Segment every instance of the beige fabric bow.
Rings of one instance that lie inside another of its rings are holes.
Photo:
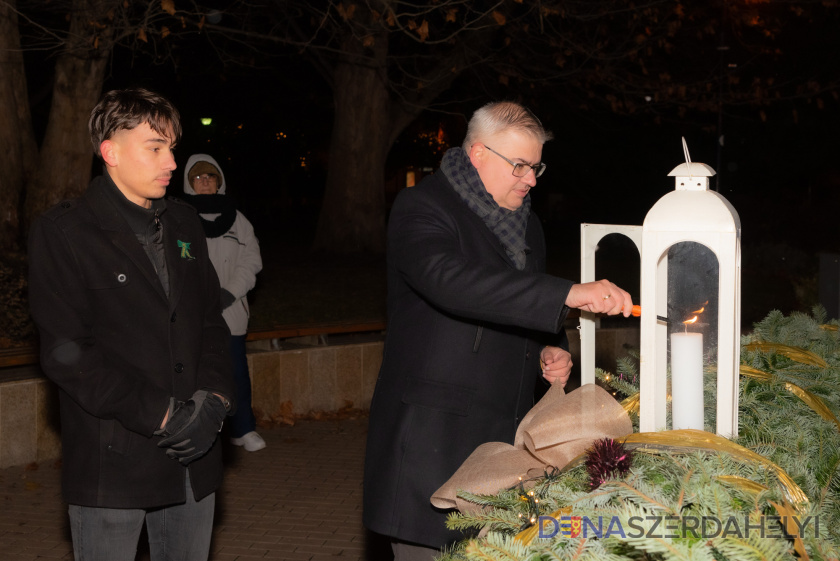
[[[456,508],[463,513],[480,510],[482,506],[457,498],[457,491],[462,490],[477,494],[495,494],[502,489],[512,487],[521,479],[527,479],[541,475],[549,467],[561,468],[583,452],[595,441],[602,438],[618,438],[632,433],[632,422],[622,406],[604,389],[592,383],[566,394],[559,384],[551,387],[542,399],[524,417],[517,431],[513,445],[500,442],[489,442],[478,447],[447,482],[432,495],[431,502],[435,507],[446,509]]]

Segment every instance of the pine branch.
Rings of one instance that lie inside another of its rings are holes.
[[[633,374],[634,378],[630,378],[631,374],[629,373],[620,373],[617,375],[612,374],[597,367],[595,370],[596,377],[611,388],[616,390],[627,396],[635,394],[639,392],[638,383],[633,383],[629,380],[634,379],[638,380],[637,376]]]
[[[525,513],[515,491],[507,490],[495,496],[475,496],[468,499],[499,509],[468,516],[456,515],[462,525],[489,529],[486,539],[471,542],[470,553],[456,559],[602,560],[691,560],[714,561],[752,559],[779,561],[796,558],[790,542],[782,536],[759,538],[755,531],[748,535],[728,534],[701,540],[685,528],[673,537],[646,536],[653,523],[646,516],[715,517],[721,520],[764,521],[761,517],[779,514],[775,505],[785,505],[785,495],[774,469],[714,452],[683,454],[645,451],[636,455],[626,476],[603,483],[596,491],[588,492],[586,472],[580,465],[536,481],[531,489],[540,494],[540,506],[550,513],[568,507],[574,517],[607,520],[626,529],[632,518],[642,520],[643,535],[622,535],[617,531],[600,539],[582,539],[557,536],[514,547],[511,541],[519,515]],[[813,315],[770,313],[743,342],[759,341],[804,349],[825,360],[827,367],[808,366],[774,351],[743,350],[743,362],[771,374],[770,380],[741,379],[739,393],[740,436],[735,441],[779,466],[800,486],[811,502],[798,506],[800,515],[820,519],[819,535],[806,535],[795,544],[814,559],[836,559],[840,534],[840,428],[790,390],[790,382],[817,395],[836,417],[840,411],[840,348],[840,332],[824,328],[825,317],[819,309]],[[619,362],[619,370],[626,375],[616,377],[599,370],[598,377],[616,391],[633,391],[636,363],[629,359]],[[713,427],[717,369],[712,364],[705,369],[704,394],[707,400],[706,422]]]

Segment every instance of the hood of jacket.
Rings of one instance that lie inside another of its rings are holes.
[[[211,164],[219,170],[220,178],[220,184],[217,193],[218,194],[224,195],[226,190],[226,183],[224,173],[221,167],[213,157],[207,154],[199,154],[201,153],[190,156],[184,168],[183,187],[184,193],[191,195],[195,195],[196,193],[188,179],[189,172],[194,165],[201,161],[205,161]]]

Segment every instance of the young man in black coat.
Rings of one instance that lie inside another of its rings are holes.
[[[364,524],[371,530],[391,537],[396,561],[431,560],[441,549],[461,536],[445,527],[446,512],[433,508],[429,498],[452,475],[475,448],[488,441],[513,442],[517,425],[533,404],[534,386],[540,375],[550,383],[566,384],[572,366],[562,326],[569,308],[629,316],[633,304],[628,293],[606,280],[581,285],[545,274],[545,242],[540,222],[531,210],[529,192],[546,167],[541,161],[542,145],[551,137],[532,113],[516,103],[490,103],[473,114],[463,146],[446,152],[439,171],[413,188],[403,190],[394,203],[388,225],[388,325],[383,362],[371,406],[364,479]]]
[[[202,226],[192,207],[164,197],[175,163],[172,150],[182,131],[177,110],[165,99],[144,89],[109,91],[91,113],[89,128],[95,153],[104,163],[104,174],[94,179],[82,198],[65,201],[45,212],[32,226],[29,244],[31,312],[40,332],[41,368],[60,390],[63,496],[68,505],[76,561],[133,561],[144,520],[147,525],[152,559],[208,559],[216,492],[223,475],[220,446],[216,442],[224,417],[232,411],[233,382],[227,328],[221,314],[219,281],[208,257]]]

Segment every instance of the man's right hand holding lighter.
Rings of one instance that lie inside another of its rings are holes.
[[[629,293],[607,280],[598,281],[573,285],[565,301],[566,306],[594,313],[601,313],[609,315],[623,314],[625,318],[630,316],[633,307],[632,298]]]

